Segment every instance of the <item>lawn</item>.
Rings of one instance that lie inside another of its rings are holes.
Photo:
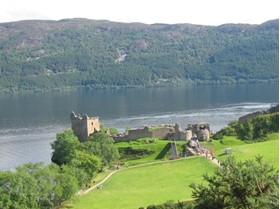
[[[205,172],[212,173],[216,167],[215,165],[205,158],[199,157],[191,157],[178,161],[168,161],[164,163],[156,164],[137,168],[133,168],[121,171],[113,175],[108,181],[103,184],[103,190],[95,190],[83,196],[78,197],[76,201],[71,206],[67,206],[67,208],[88,209],[86,208],[95,209],[118,209],[146,207],[151,204],[160,204],[170,200],[176,201],[190,199],[191,197],[191,190],[188,185],[193,182],[198,183],[202,182],[202,176]]]
[[[152,150],[155,152],[154,153],[146,157],[139,159],[126,161],[126,164],[130,166],[133,165],[141,164],[154,161],[160,161],[166,159],[168,159],[171,155],[170,145],[170,141],[166,140],[144,138],[136,141],[124,142],[116,143],[115,146],[118,147],[126,147],[130,146],[136,149],[147,149]],[[185,142],[187,141],[177,141],[176,143],[179,153],[182,149],[182,145],[187,143]],[[156,143],[154,143],[146,144],[145,141],[149,141],[150,140],[156,140]]]
[[[204,157],[191,157],[178,161],[163,161],[164,158],[170,154],[167,148],[168,141],[158,140],[156,144],[145,144],[141,142],[131,142],[117,143],[116,146],[124,147],[131,146],[135,148],[147,148],[155,151],[155,153],[142,159],[129,161],[128,165],[133,165],[141,163],[154,162],[158,162],[158,164],[150,165],[136,168],[132,168],[115,173],[110,179],[103,184],[103,190],[95,190],[83,196],[77,197],[77,199],[73,204],[66,206],[66,208],[101,209],[105,208],[108,209],[112,208],[117,209],[126,209],[144,207],[153,204],[161,204],[169,200],[174,200],[175,202],[179,200],[186,200],[191,198],[191,190],[188,185],[193,182],[198,183],[202,183],[202,176],[205,172],[212,173],[217,167]],[[232,136],[224,137],[223,141],[215,140],[211,142],[204,142],[203,145],[209,149],[213,149],[217,158],[221,161],[229,156],[233,156],[239,160],[252,159],[259,154],[263,156],[265,160],[272,164],[277,170],[279,167],[279,153],[279,133],[274,133],[269,135],[268,140],[263,142],[253,143],[247,143]],[[223,155],[225,148],[232,148],[232,154],[228,155]],[[179,147],[186,142],[180,142],[176,145]]]
[[[238,160],[254,159],[258,154],[263,156],[264,160],[270,163],[277,169],[279,168],[279,133],[273,133],[268,136],[268,140],[263,142],[249,143],[240,140],[233,136],[224,137],[223,142],[222,144],[219,140],[213,140],[213,142],[211,143],[204,143],[204,146],[215,150],[216,157],[221,161],[230,155],[223,155],[225,148],[232,148],[232,152],[231,156],[233,156]]]

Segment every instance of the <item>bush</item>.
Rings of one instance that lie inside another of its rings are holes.
[[[132,147],[119,147],[118,150],[119,148],[119,153],[121,157],[119,158],[122,160],[127,159],[125,160],[130,160],[139,159],[150,155],[154,153],[154,151],[153,150],[143,149],[135,149]]]
[[[279,130],[279,113],[275,113],[271,114],[260,114],[253,118],[249,118],[244,122],[239,122],[235,121],[231,122],[228,126],[222,129],[212,136],[212,139],[218,140],[222,140],[224,135],[225,136],[233,136],[237,135],[241,140],[252,141],[256,141],[265,140],[268,133],[274,132]]]
[[[257,117],[250,119],[243,123],[239,123],[236,127],[236,132],[240,139],[250,141],[256,141],[265,139],[268,133],[276,131],[280,130],[279,129],[279,113],[276,113],[272,114],[262,114],[257,116]]]
[[[255,161],[249,160],[237,162],[233,157],[229,157],[222,164],[224,165],[220,168],[218,168],[213,176],[208,176],[206,173],[203,177],[207,184],[207,186],[200,184],[199,185],[191,184],[190,186],[193,190],[192,197],[196,199],[196,208],[204,209],[211,208],[219,209],[228,208],[279,208],[279,195],[278,174],[272,166],[265,162],[263,160],[261,156],[257,156]]]
[[[167,202],[161,205],[151,205],[146,208],[149,209],[193,209],[194,207],[193,203],[191,202],[180,202],[176,203],[172,201],[167,201]]]

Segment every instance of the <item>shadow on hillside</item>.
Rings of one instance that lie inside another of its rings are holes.
[[[169,142],[156,157],[155,160],[157,160],[162,159],[171,148],[171,144]]]

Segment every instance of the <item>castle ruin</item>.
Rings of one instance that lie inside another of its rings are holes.
[[[125,141],[136,140],[140,138],[158,138],[168,140],[178,141],[179,140],[185,140],[187,141],[193,138],[195,138],[201,141],[208,140],[210,136],[210,127],[208,123],[197,123],[199,124],[190,125],[185,129],[181,129],[178,124],[172,125],[168,125],[146,126],[142,128],[130,130],[126,133],[113,136],[114,141],[118,142]]]
[[[109,135],[113,138],[115,142],[127,141],[136,140],[140,138],[156,138],[175,141],[180,140],[184,140],[188,141],[192,139],[197,139],[200,141],[208,140],[210,136],[210,127],[208,123],[200,123],[192,125],[189,124],[187,128],[181,129],[178,124],[172,125],[165,125],[147,126],[137,129],[133,129],[124,134],[112,135],[108,132]],[[71,127],[74,133],[79,139],[82,143],[83,142],[87,141],[88,137],[93,134],[100,131],[100,122],[98,117],[90,117],[86,114],[82,115],[84,116],[76,115],[73,111],[70,116],[71,123]]]
[[[192,134],[196,138],[200,141],[204,141],[209,139],[210,137],[211,132],[210,127],[211,126],[207,123],[203,122],[202,123],[192,124],[194,125],[189,124],[187,130],[190,130]]]
[[[70,116],[71,123],[71,127],[74,133],[79,139],[82,143],[83,142],[87,141],[88,137],[92,134],[100,131],[100,122],[98,117],[89,117],[88,115],[84,114],[83,116],[77,115],[73,112],[72,112]]]

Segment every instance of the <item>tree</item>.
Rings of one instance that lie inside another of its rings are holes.
[[[70,162],[75,156],[75,151],[78,147],[80,144],[79,140],[78,139],[75,135],[72,130],[67,130],[65,131],[57,134],[56,139],[51,145],[51,146],[53,150],[51,161],[59,165],[65,164]]]
[[[53,188],[52,188],[50,197],[55,206],[61,205],[63,202],[72,198],[78,190],[78,181],[74,176],[69,173],[65,172],[63,172],[59,166],[53,163],[48,167],[52,173],[51,178],[51,183]]]
[[[100,157],[103,165],[107,165],[111,163],[113,161],[118,159],[119,157],[118,149],[114,146],[114,140],[104,132],[100,132],[91,136],[87,142],[82,143],[82,149],[93,155]]]
[[[100,158],[99,158],[94,155],[90,154],[89,153],[77,150],[75,153],[75,158],[70,162],[70,166],[79,168],[85,172],[89,177],[93,177],[99,170],[101,167],[101,162]]]
[[[54,205],[49,201],[48,195],[52,188],[50,183],[48,180],[49,176],[42,173],[44,165],[43,163],[29,163],[16,168],[16,172],[6,172],[0,173],[0,183],[1,181],[0,190],[0,208],[29,208],[27,209],[36,208],[50,208]]]
[[[15,174],[9,171],[4,171],[0,172],[0,208],[2,208],[7,209],[11,207],[13,203],[13,200],[11,196],[14,192],[15,188],[16,176]]]
[[[18,168],[16,172],[0,172],[0,208],[27,209],[40,208],[38,201],[40,194],[38,189],[39,187],[37,183],[35,178],[27,171],[34,169],[29,167],[28,169],[29,165]],[[36,167],[38,166],[33,166]]]
[[[113,127],[110,127],[108,128],[111,135],[115,135],[119,134],[119,130],[117,128]]]
[[[72,198],[78,189],[78,181],[72,173],[60,168],[59,166],[53,163],[47,166],[46,166],[41,162],[37,163],[29,163],[16,168],[16,172],[0,172],[0,208],[11,209],[46,209],[53,208],[59,205],[63,202]]]
[[[167,202],[161,205],[150,205],[146,208],[149,209],[193,209],[194,207],[195,206],[191,203],[193,202],[176,202],[178,203],[171,201],[167,201]],[[140,207],[139,209],[141,209]]]
[[[245,122],[241,122],[236,125],[233,126],[229,126],[233,129],[235,129],[237,134],[240,139],[250,141],[261,140],[265,139],[268,133],[274,132],[279,130],[279,113],[277,112],[278,113],[268,114],[260,114],[253,118],[248,118]]]
[[[72,166],[69,164],[65,165],[61,165],[61,172],[70,174],[70,175],[75,177],[77,179],[79,188],[83,188],[92,178],[92,176],[90,176],[82,169],[75,166]]]
[[[197,204],[196,208],[202,209],[211,208],[215,209],[228,208],[259,208],[276,209],[279,205],[278,194],[279,196],[278,188],[279,190],[278,181],[278,174],[271,165],[263,161],[262,156],[257,156],[255,161],[249,160],[237,162],[234,157],[230,157],[223,162],[223,166],[217,169],[213,176],[204,175],[203,178],[208,184],[207,186],[200,184],[198,185],[192,184],[189,186],[193,189],[192,196],[197,199],[195,200]]]

